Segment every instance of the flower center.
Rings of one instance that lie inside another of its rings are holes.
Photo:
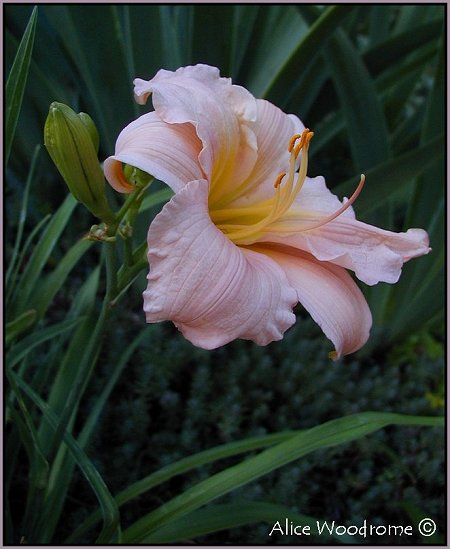
[[[251,206],[239,208],[225,208],[210,212],[211,218],[217,227],[231,240],[237,244],[248,244],[262,235],[267,227],[281,218],[292,205],[303,185],[306,177],[308,164],[308,153],[309,143],[314,134],[306,128],[301,134],[296,134],[290,139],[288,147],[290,158],[289,173],[281,172],[277,177],[274,183],[275,193],[271,198],[256,203]],[[296,169],[297,160],[301,152],[299,172]],[[286,175],[288,176],[284,182]]]
[[[306,129],[300,134],[296,134],[290,139],[288,147],[290,154],[289,173],[281,172],[277,177],[274,183],[275,192],[273,196],[247,207],[243,207],[211,209],[210,216],[215,225],[231,240],[238,245],[248,245],[254,243],[268,232],[282,234],[290,234],[303,232],[318,228],[334,220],[350,207],[359,195],[365,183],[365,177],[362,173],[360,182],[351,196],[339,209],[328,215],[324,215],[317,212],[302,212],[294,211],[288,212],[302,188],[307,174],[309,143],[314,133]],[[297,174],[296,163],[301,152],[300,165]],[[309,217],[311,222],[307,223]]]

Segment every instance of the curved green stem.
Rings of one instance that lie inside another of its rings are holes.
[[[117,265],[116,242],[107,242],[105,250],[104,257],[106,272],[106,291],[104,301],[104,306],[106,303],[109,307],[111,301],[113,297],[117,292]]]
[[[139,189],[129,195],[124,203],[116,215],[116,221],[117,227],[124,218],[126,214],[130,209],[135,209],[136,213],[139,208],[143,198],[146,190],[149,186],[153,180],[151,180],[146,184]],[[137,207],[132,208],[135,202]]]
[[[50,445],[49,456],[51,460],[55,457],[73,413],[84,391],[91,376],[98,354],[108,318],[110,314],[112,300],[117,291],[117,274],[116,241],[106,243],[106,248],[104,249],[103,260],[106,272],[106,290],[98,320],[95,325],[94,332],[88,342],[81,359],[79,367],[83,374],[77,377],[77,381],[71,388],[66,401],[60,420],[58,427],[55,432]]]

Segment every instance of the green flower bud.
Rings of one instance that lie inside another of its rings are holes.
[[[82,203],[96,216],[106,221],[111,220],[115,217],[108,204],[105,193],[105,182],[104,175],[97,157],[98,143],[98,133],[91,118],[85,113],[76,114],[72,109],[61,103],[53,102],[50,106],[49,112],[44,129],[44,143],[55,165],[75,198]]]
[[[85,126],[89,133],[95,149],[97,156],[99,149],[99,134],[97,128],[94,123],[91,117],[87,113],[81,112],[77,114],[78,116]]]

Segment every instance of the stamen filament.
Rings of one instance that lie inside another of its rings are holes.
[[[337,211],[315,223],[305,227],[300,228],[299,232],[307,231],[316,228],[320,227],[334,220],[350,207],[355,201],[358,197],[364,185],[365,181],[365,175],[361,174],[360,182],[355,190],[349,199]]]
[[[272,223],[275,222],[291,207],[302,187],[306,178],[308,162],[308,153],[309,143],[314,134],[307,129],[300,134],[295,134],[290,140],[288,146],[288,150],[291,154],[288,179],[284,185],[280,185],[286,174],[285,172],[280,173],[275,180],[274,186],[276,190],[275,196],[268,200],[266,204],[242,209],[237,209],[241,218],[246,216],[243,210],[248,210],[248,215],[254,216],[261,211],[265,211],[269,208],[268,213],[261,218],[258,222],[248,225],[227,223],[221,224],[217,224],[220,210],[212,216],[218,227],[221,230],[231,239],[236,242],[252,237]],[[296,162],[301,150],[302,154],[299,171],[296,175]],[[294,185],[294,180],[297,175],[297,178]]]
[[[365,183],[365,175],[361,173],[361,178],[357,187],[349,199],[337,210],[332,214],[325,217],[314,223],[302,227],[298,222],[298,218],[300,217],[300,212],[292,212],[292,215],[287,214],[281,224],[274,224],[271,228],[272,233],[280,233],[285,234],[290,232],[289,229],[290,225],[289,221],[289,217],[292,217],[295,221],[291,224],[292,228],[292,232],[298,233],[318,228],[332,221],[338,217],[354,203],[358,197]],[[302,217],[308,218],[309,212],[303,212]]]
[[[283,178],[285,177],[286,173],[287,172],[281,172],[277,177],[277,178],[274,184],[274,188],[277,189],[281,184]]]

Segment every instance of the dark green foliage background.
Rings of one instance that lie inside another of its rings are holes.
[[[334,418],[365,410],[388,411],[417,415],[443,414],[444,358],[443,300],[444,290],[444,141],[437,141],[444,133],[444,4],[422,5],[341,5],[323,32],[306,41],[323,10],[315,5],[213,5],[43,5],[39,7],[37,30],[27,87],[6,178],[6,262],[12,253],[24,187],[34,147],[43,142],[43,127],[51,101],[60,101],[92,115],[101,134],[100,160],[113,153],[116,136],[127,123],[150,108],[136,106],[132,99],[132,78],[151,78],[160,68],[173,69],[185,64],[204,62],[220,67],[222,74],[298,116],[316,132],[311,148],[310,175],[323,174],[339,196],[351,194],[362,169],[368,175],[365,191],[354,207],[359,218],[396,231],[418,225],[429,230],[434,253],[405,266],[401,283],[393,287],[384,284],[364,289],[374,314],[375,324],[369,345],[359,354],[334,363],[326,357],[332,346],[299,306],[297,323],[281,341],[262,348],[239,340],[210,353],[193,347],[169,323],[147,327],[148,335],[133,355],[106,406],[86,450],[113,494],[162,466],[216,445],[260,434],[310,427]],[[432,517],[438,524],[437,544],[445,539],[445,490],[444,435],[440,429],[395,427],[342,447],[319,451],[235,492],[219,501],[265,501],[283,504],[304,514],[342,524],[412,524],[420,515]],[[141,295],[146,279],[141,276],[118,306],[73,430],[77,435],[113,369],[118,357],[143,327]],[[41,151],[32,185],[25,230],[27,235],[45,214],[54,212],[68,192],[45,151]],[[228,459],[174,479],[125,506],[121,514],[123,528],[195,482],[240,460]],[[96,501],[81,475],[76,472],[53,542],[61,543],[96,506]],[[91,248],[72,272],[46,314],[43,325],[62,320],[99,259],[99,248]],[[263,524],[216,533],[193,541],[211,544],[303,544],[311,540],[268,537],[269,525]],[[8,73],[32,8],[28,5],[4,5],[5,37],[5,69]],[[96,221],[79,205],[44,269],[50,273],[74,242]],[[53,365],[43,392],[45,397],[59,367],[51,343],[42,346],[31,361],[30,376],[45,364]],[[27,476],[26,457],[22,451],[14,487],[13,518],[20,523]],[[157,208],[142,215],[136,228],[136,242],[143,238]],[[405,539],[364,539],[364,543],[398,544]],[[420,544],[430,541],[416,535],[406,542]],[[112,204],[121,201],[109,191]]]
[[[412,337],[386,355],[357,360],[351,357],[335,364],[328,360],[329,345],[317,332],[317,326],[301,314],[298,322],[281,343],[274,343],[263,349],[241,340],[211,353],[193,348],[168,325],[148,327],[148,338],[131,361],[104,414],[89,451],[114,493],[156,469],[208,447],[250,436],[290,429],[308,428],[333,418],[369,409],[414,414],[433,415],[441,411],[432,406],[426,393],[438,391],[444,366],[443,346],[430,336]],[[362,524],[365,518],[371,524],[413,524],[414,510],[434,518],[441,533],[445,532],[445,469],[442,459],[445,441],[441,430],[409,427],[384,431],[347,446],[320,451],[259,481],[234,492],[220,501],[266,501],[283,504],[304,514],[342,524]],[[123,508],[122,517],[124,525],[180,492],[184,488],[237,461],[228,459],[171,481]],[[230,544],[309,543],[309,539],[275,536],[268,538],[269,525],[252,525],[196,540],[210,544]],[[116,342],[111,344],[111,357],[120,352],[121,345],[138,329],[131,318],[127,326],[118,331]],[[88,512],[83,510],[67,516],[66,526],[69,532]],[[405,543],[405,538],[368,538],[365,542],[389,544]],[[82,493],[95,504],[81,479],[72,489],[79,500]],[[101,374],[96,379],[99,390],[107,378],[109,360],[105,357]],[[421,544],[424,539],[416,534],[406,542]],[[325,541],[321,538],[311,538],[319,544]]]

